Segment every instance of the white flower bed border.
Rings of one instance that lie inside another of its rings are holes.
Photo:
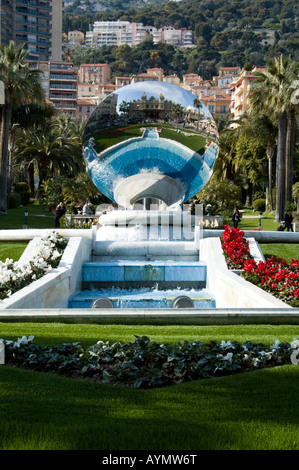
[[[0,310],[12,309],[57,308],[68,308],[68,298],[78,289],[81,278],[82,263],[90,259],[92,240],[80,237],[72,237],[70,238],[62,256],[58,267],[54,269],[41,259],[41,253],[49,257],[57,255],[55,249],[51,251],[45,240],[49,235],[52,238],[51,232],[43,237],[35,237],[28,245],[20,260],[16,263],[16,267],[24,274],[29,268],[29,260],[35,260],[38,267],[44,267],[45,275],[11,295],[11,296],[0,301]],[[52,240],[56,238],[56,233],[54,232]]]
[[[66,240],[55,232],[53,232],[41,238],[37,239],[32,243],[29,250],[26,249],[25,252],[18,261],[15,262],[11,259],[7,258],[5,262],[0,262],[0,285],[8,284],[13,282],[16,283],[26,280],[30,283],[42,276],[53,270],[51,263],[61,258],[63,253],[57,250],[58,243]],[[12,294],[12,291],[8,290],[7,295],[9,298]]]

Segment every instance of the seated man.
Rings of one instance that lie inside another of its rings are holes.
[[[284,231],[286,227],[285,225],[285,221],[281,221],[279,227],[278,226],[277,231]]]

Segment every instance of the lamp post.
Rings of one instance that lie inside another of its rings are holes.
[[[259,214],[259,228],[262,228],[261,223],[262,215],[262,211],[260,211]]]
[[[28,224],[27,219],[28,221],[28,217],[29,211],[28,213],[28,208],[25,208],[24,217],[25,215],[25,223],[23,227],[23,229],[28,229]]]

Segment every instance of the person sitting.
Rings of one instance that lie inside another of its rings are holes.
[[[284,231],[286,227],[285,225],[285,221],[281,221],[279,227],[278,226],[277,231]]]
[[[87,203],[83,206],[82,215],[88,216],[93,215],[92,208],[91,210],[92,205],[91,203]],[[89,221],[89,219],[85,219],[85,222],[88,223]]]
[[[83,209],[82,214],[85,215],[91,215],[93,214],[92,209],[91,210],[92,204],[90,203],[86,203],[83,207]]]

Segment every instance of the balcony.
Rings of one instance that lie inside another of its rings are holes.
[[[42,17],[49,19],[52,19],[52,15],[51,15],[47,13],[43,13],[38,10],[34,10],[25,8],[20,8],[16,7],[16,12],[28,16],[26,15],[31,15],[35,16]]]
[[[22,27],[17,27],[16,30],[17,33],[34,34],[41,36],[51,37],[52,36],[49,32],[36,28],[26,27],[28,28]],[[48,26],[43,26],[43,27],[48,29]]]
[[[72,85],[62,84],[50,84],[50,90],[53,89],[58,90],[62,90],[77,91],[77,88]]]
[[[73,101],[77,99],[77,96],[73,94],[60,94],[50,93],[50,99],[62,100],[69,100]]]
[[[50,80],[68,81],[77,82],[77,74],[76,76],[71,74],[70,75],[56,74],[52,74],[51,72],[50,76]]]
[[[40,2],[37,2],[33,0],[16,0],[16,5],[21,4],[19,5],[24,5],[28,6],[37,7],[48,11],[52,11],[52,7],[50,5],[44,4]]]

